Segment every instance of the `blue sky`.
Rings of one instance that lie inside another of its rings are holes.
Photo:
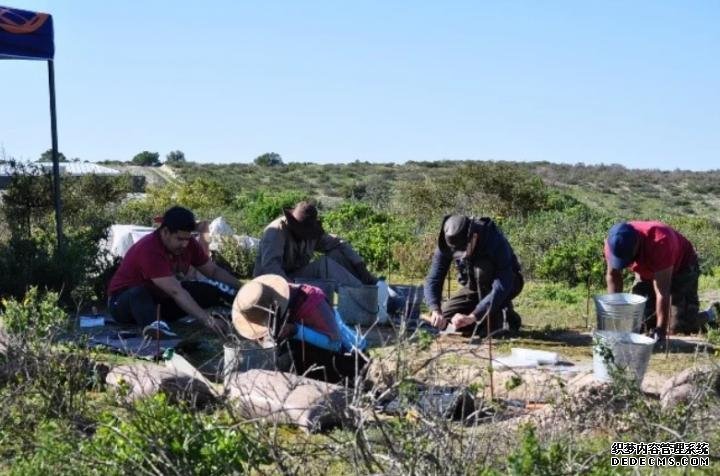
[[[706,170],[720,167],[720,1],[478,2],[367,1],[207,2],[162,1],[134,2],[0,0],[1,5],[53,13],[56,33],[56,68],[60,149],[69,157],[128,160],[139,151],[183,150],[189,160],[201,162],[247,162],[267,151],[279,152],[286,161],[331,162],[459,159],[618,163],[629,167]],[[50,145],[46,67],[42,62],[0,61],[0,142],[7,156],[33,160]]]

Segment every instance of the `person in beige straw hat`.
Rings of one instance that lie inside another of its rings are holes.
[[[277,343],[279,352],[290,351],[295,372],[314,378],[336,383],[346,377],[354,377],[358,371],[363,369],[367,362],[364,357],[326,350],[303,341],[290,338],[295,335],[298,325],[302,325],[326,336],[333,341],[341,340],[340,329],[335,319],[334,311],[327,301],[322,289],[311,285],[290,283],[281,276],[272,274],[267,274],[258,277],[247,283],[239,290],[232,307],[232,321],[237,332],[244,338],[257,341],[269,339]]]
[[[279,275],[268,274],[256,278],[244,285],[237,294],[232,307],[232,319],[234,327],[242,337],[252,340],[262,340],[271,335],[271,329],[278,319],[282,319],[287,309],[290,295],[290,287],[287,281]],[[283,333],[288,333],[291,329],[286,325]]]

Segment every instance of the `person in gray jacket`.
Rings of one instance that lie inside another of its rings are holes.
[[[369,272],[363,260],[350,244],[335,236],[325,232],[318,216],[317,206],[302,200],[293,209],[283,209],[283,215],[272,222],[265,228],[259,247],[253,273],[255,277],[267,274],[277,274],[291,281],[298,278],[332,279],[340,285],[353,286],[377,283],[377,278]],[[315,252],[323,253],[322,257],[315,258]]]

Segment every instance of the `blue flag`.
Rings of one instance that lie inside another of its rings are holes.
[[[53,28],[52,15],[21,10],[0,6],[0,59],[26,59],[49,60],[53,59],[54,53]]]

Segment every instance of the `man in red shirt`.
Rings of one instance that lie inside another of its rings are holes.
[[[713,303],[707,311],[699,311],[698,287],[699,268],[697,256],[692,245],[682,234],[665,224],[657,221],[632,221],[615,224],[609,231],[604,250],[607,266],[606,282],[608,293],[622,292],[623,286],[622,270],[627,267],[635,273],[635,282],[631,292],[648,297],[645,311],[646,325],[658,339],[664,339],[667,333],[684,332],[699,332],[708,324],[714,325],[717,318],[718,303]]]
[[[186,280],[191,266],[208,278],[225,283],[237,290],[240,285],[239,280],[213,262],[192,235],[197,225],[191,210],[176,206],[166,211],[157,230],[141,239],[130,248],[110,282],[108,289],[108,309],[113,318],[120,322],[135,322],[144,327],[144,334],[151,337],[173,337],[165,321],[171,321],[188,314],[198,319],[209,328],[220,331],[225,329],[224,323],[217,321],[205,308],[222,304],[222,293],[217,287],[205,282]],[[160,321],[157,316],[158,305],[160,309]]]

